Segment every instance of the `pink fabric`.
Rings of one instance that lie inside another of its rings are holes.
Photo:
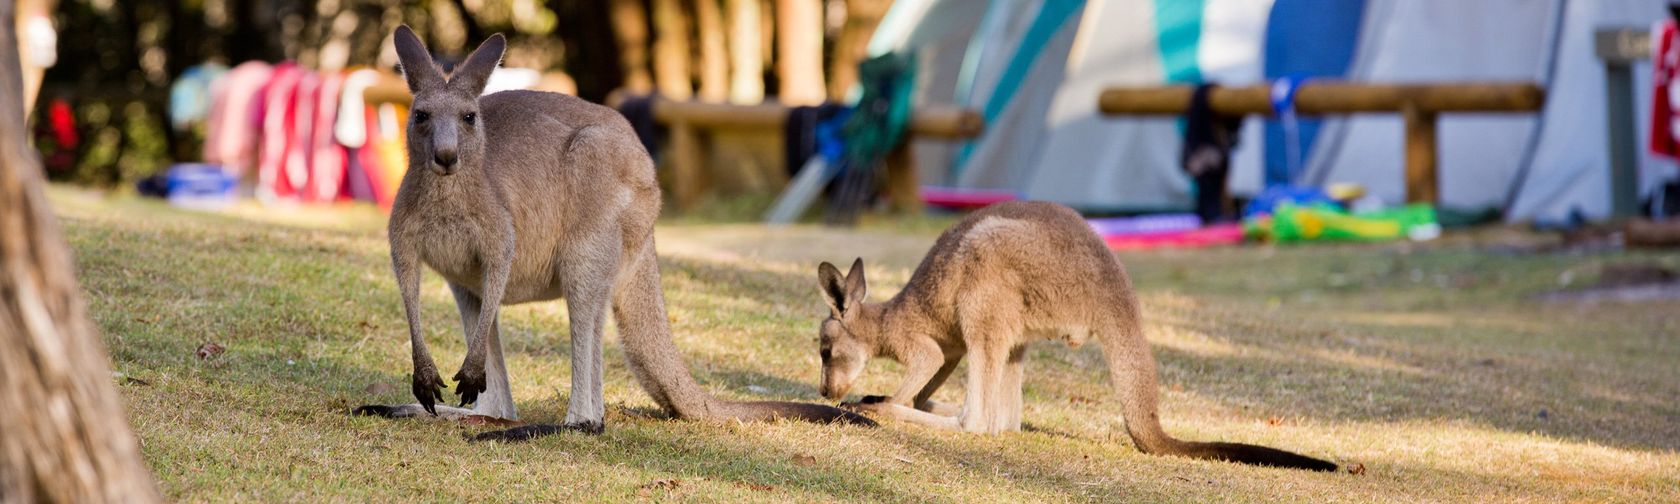
[[[316,123],[315,118],[318,107],[317,99],[319,95],[321,80],[320,76],[313,71],[305,69],[300,71],[298,82],[293,97],[295,112],[291,138],[288,145],[285,174],[287,181],[297,192],[296,197],[303,201],[316,201],[315,194],[317,182],[314,178],[312,165],[314,150],[315,138],[313,134]]]
[[[1172,232],[1105,236],[1104,239],[1111,250],[1145,250],[1165,248],[1197,248],[1240,243],[1243,239],[1242,224],[1221,224],[1193,230]]]
[[[344,73],[330,72],[322,75],[317,97],[313,129],[313,147],[310,182],[312,190],[308,193],[312,201],[329,202],[340,199],[346,177],[347,165],[346,149],[335,138],[335,133],[341,88],[345,80]]]
[[[221,165],[230,173],[240,176],[249,173],[256,164],[258,142],[264,98],[263,91],[273,73],[273,68],[265,62],[253,61],[237,66],[211,85],[212,101],[207,117],[206,137],[203,150],[203,158],[208,163]]]
[[[263,116],[256,193],[260,201],[271,202],[296,199],[296,189],[286,175],[296,124],[296,91],[303,71],[294,64],[284,63],[276,66],[273,76],[264,92],[265,112]]]
[[[925,186],[920,189],[920,195],[923,201],[930,205],[952,208],[964,209],[981,208],[992,204],[1019,199],[1017,195],[1008,191],[980,189],[965,189]]]

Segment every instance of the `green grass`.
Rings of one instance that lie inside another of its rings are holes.
[[[1162,366],[1164,424],[1179,438],[1260,443],[1366,467],[1365,474],[1322,474],[1142,455],[1125,436],[1097,349],[1038,344],[1029,351],[1024,432],[990,436],[937,432],[897,423],[878,429],[799,424],[713,424],[648,418],[653,403],[635,385],[611,336],[607,348],[608,431],[603,436],[559,435],[527,444],[467,444],[462,436],[485,429],[431,421],[395,421],[347,416],[355,404],[409,402],[406,334],[386,255],[380,214],[368,208],[268,210],[247,207],[225,214],[188,213],[148,202],[53,189],[94,315],[105,336],[145,454],[168,497],[184,501],[594,501],[598,500],[1019,502],[1026,501],[1655,501],[1680,497],[1680,303],[1586,304],[1536,302],[1534,298],[1564,282],[1586,283],[1606,264],[1653,261],[1680,268],[1680,254],[1501,255],[1478,251],[1502,234],[1461,235],[1430,245],[1251,247],[1207,251],[1122,254],[1143,301],[1148,332]],[[899,288],[946,219],[924,219],[905,225],[873,220],[857,231],[673,221],[659,230],[665,288],[678,343],[700,381],[717,395],[743,399],[817,400],[815,330],[824,310],[814,287],[816,262],[865,257],[877,299]],[[508,307],[503,324],[518,405],[524,420],[554,421],[562,417],[569,384],[567,325],[563,303]],[[464,353],[452,304],[441,282],[429,274],[424,289],[425,331],[446,377]],[[883,394],[896,384],[898,367],[878,361],[855,391]],[[203,362],[193,354],[204,341],[226,346],[222,356]],[[955,378],[939,398],[959,401],[962,381]]]

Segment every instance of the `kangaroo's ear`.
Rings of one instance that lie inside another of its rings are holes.
[[[866,299],[867,291],[867,287],[864,272],[863,262],[861,258],[857,258],[851,267],[846,277],[845,290],[845,297],[849,303],[854,305],[860,303]],[[848,306],[845,308],[852,308],[852,306]]]
[[[824,301],[830,308],[834,317],[838,318],[842,315],[845,304],[845,290],[843,286],[844,280],[835,266],[827,262],[822,262],[819,267],[819,285]]]
[[[475,97],[481,94],[485,88],[491,75],[499,65],[506,47],[506,40],[502,34],[496,33],[481,44],[450,76],[449,85],[454,89],[471,95]]]
[[[397,28],[394,34],[394,41],[403,74],[411,92],[416,94],[424,90],[438,87],[446,83],[441,71],[435,64],[426,46],[406,24]]]

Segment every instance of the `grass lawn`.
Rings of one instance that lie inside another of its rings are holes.
[[[367,207],[331,211],[243,209],[225,214],[191,213],[148,202],[55,187],[51,197],[63,220],[96,321],[102,329],[145,454],[167,496],[181,501],[596,501],[600,500],[1022,502],[1101,501],[1655,501],[1680,499],[1680,302],[1586,303],[1537,300],[1563,284],[1588,285],[1606,265],[1651,262],[1680,269],[1680,253],[1512,254],[1485,251],[1502,233],[1460,234],[1430,245],[1269,247],[1121,254],[1140,292],[1149,336],[1162,367],[1164,427],[1180,439],[1254,442],[1364,467],[1363,474],[1302,472],[1144,455],[1126,437],[1099,351],[1044,343],[1029,348],[1024,432],[990,436],[938,432],[896,423],[877,429],[792,423],[717,424],[652,419],[653,402],[633,383],[613,335],[607,345],[608,432],[600,436],[565,434],[526,444],[468,444],[462,437],[487,428],[432,421],[397,421],[347,416],[356,404],[409,402],[406,331],[389,269],[381,215]],[[826,311],[815,289],[815,264],[864,256],[876,299],[897,291],[946,219],[873,224],[852,231],[672,221],[658,230],[664,280],[676,339],[698,379],[715,394],[738,399],[817,400],[816,327]],[[558,421],[569,391],[567,322],[562,302],[506,308],[503,323],[515,398],[525,421]],[[444,377],[452,375],[464,352],[453,304],[441,280],[428,272],[424,289],[425,330]],[[898,367],[883,361],[874,364],[854,392],[886,393],[897,383]],[[961,400],[961,370],[938,399]],[[226,351],[203,361],[194,352],[208,341]]]

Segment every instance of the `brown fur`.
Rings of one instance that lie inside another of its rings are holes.
[[[693,379],[671,339],[662,295],[652,230],[662,202],[651,160],[618,112],[567,95],[515,90],[479,97],[506,44],[498,34],[486,42],[446,79],[412,31],[402,26],[394,36],[414,99],[408,130],[409,167],[398,192],[389,225],[392,260],[407,317],[414,362],[413,388],[419,404],[393,407],[364,407],[359,412],[406,417],[427,411],[454,419],[470,415],[516,418],[496,320],[501,305],[566,299],[571,323],[573,390],[563,426],[532,426],[480,436],[484,439],[520,439],[565,429],[599,432],[604,418],[601,339],[609,306],[619,328],[629,366],[642,386],[667,413],[679,418],[760,420],[781,417],[823,422],[840,421],[872,425],[868,419],[832,407],[794,403],[721,401],[708,394]],[[421,335],[418,290],[422,263],[447,279],[461,315],[468,351],[456,379],[463,406],[477,404],[473,409],[437,407],[444,386]]]
[[[1024,344],[1049,338],[1077,346],[1092,338],[1100,343],[1120,399],[1126,428],[1140,451],[1316,470],[1335,470],[1331,463],[1271,448],[1230,443],[1198,443],[1178,440],[1163,432],[1158,416],[1157,365],[1141,329],[1140,313],[1129,279],[1119,261],[1077,213],[1063,206],[1041,202],[1012,202],[992,206],[972,214],[942,234],[901,293],[884,303],[863,302],[868,292],[860,258],[845,277],[828,262],[819,266],[819,282],[832,314],[820,326],[823,366],[822,393],[833,399],[843,398],[870,358],[889,357],[906,365],[906,379],[888,398],[869,398],[851,407],[910,422],[980,433],[1020,430]],[[959,409],[929,400],[964,356],[969,356],[966,399]]]

